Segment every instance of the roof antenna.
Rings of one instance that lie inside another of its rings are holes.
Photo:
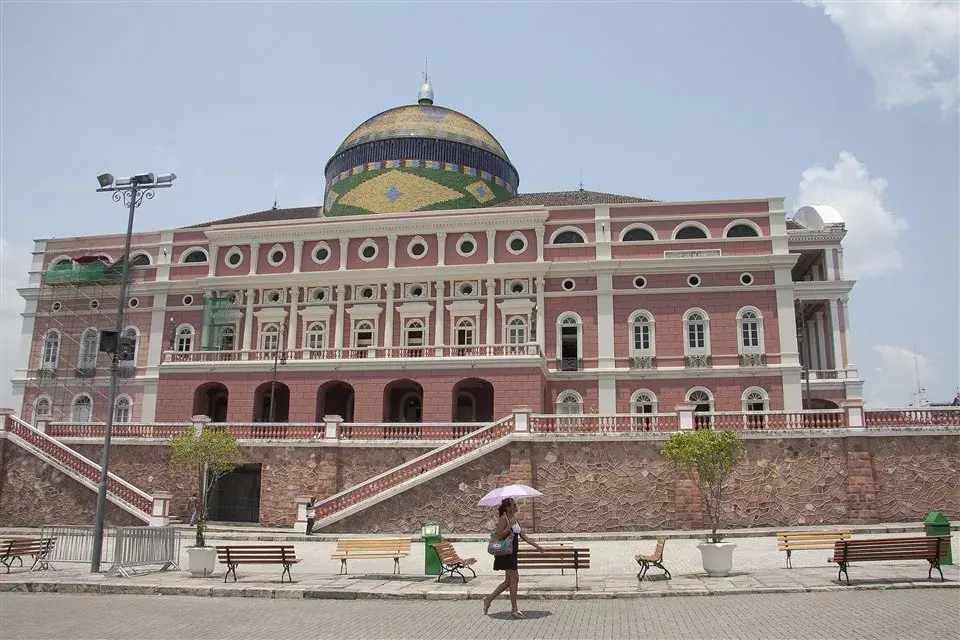
[[[583,171],[581,166],[580,170],[580,174],[579,189],[581,192],[584,191],[583,180]]]
[[[423,83],[420,88],[418,96],[418,104],[428,106],[433,104],[434,93],[429,80],[428,69],[428,60],[425,56],[425,66],[423,76]]]
[[[277,210],[279,209],[278,205],[278,201],[279,185],[275,185],[275,197],[272,208],[273,210]]]

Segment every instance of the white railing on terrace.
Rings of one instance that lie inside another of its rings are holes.
[[[645,414],[614,414],[610,415],[588,414],[533,414],[530,418],[530,431],[534,433],[623,433],[649,431],[677,431],[679,427],[679,416],[675,413],[649,413]]]
[[[748,430],[753,429],[808,429],[841,428],[845,427],[846,411],[842,409],[826,409],[824,410],[746,412],[702,412],[694,413],[694,428],[732,429]]]
[[[113,423],[111,433],[111,438],[121,437],[144,438],[169,438],[192,428],[192,423]],[[52,437],[104,438],[105,423],[87,423],[51,422],[46,425],[45,432]]]
[[[488,422],[470,423],[466,422],[456,423],[355,423],[341,423],[338,428],[338,438],[346,440],[454,440],[465,436],[489,424]]]
[[[897,408],[864,410],[864,422],[867,427],[884,428],[927,426],[960,426],[960,406],[946,407]]]
[[[824,369],[822,370],[810,370],[801,372],[801,379],[806,380],[808,375],[811,382],[820,381],[853,380],[859,379],[859,374],[857,369]]]
[[[275,351],[258,349],[225,351],[164,351],[164,363],[190,363],[256,361],[272,361],[277,357],[282,357],[287,361],[293,361],[375,359],[430,359],[439,357],[458,358],[485,357],[542,357],[538,343],[526,343],[524,344],[498,344],[463,346],[448,345],[413,347],[406,346],[378,347],[352,347],[321,349],[296,349],[284,350],[278,355]]]

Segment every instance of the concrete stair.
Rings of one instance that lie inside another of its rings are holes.
[[[509,442],[514,431],[514,416],[512,415],[481,428],[461,438],[442,446],[322,501],[317,504],[314,531],[318,531],[363,510],[497,450]]]
[[[11,414],[0,416],[5,418],[4,429],[0,431],[0,435],[97,493],[99,491],[100,465],[85,457]],[[107,499],[125,511],[146,523],[150,522],[154,498],[113,474],[109,472],[107,484]]]

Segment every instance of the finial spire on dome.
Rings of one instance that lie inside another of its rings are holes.
[[[420,88],[418,96],[418,104],[425,105],[432,105],[433,103],[434,94],[432,86],[429,81],[427,60],[425,57],[425,68],[423,76],[423,83]]]

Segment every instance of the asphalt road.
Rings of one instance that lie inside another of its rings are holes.
[[[556,639],[628,638],[633,639],[662,638],[719,640],[856,638],[864,640],[960,640],[960,589],[918,589],[835,593],[782,594],[595,600],[529,600],[520,604],[527,617],[521,620],[510,619],[507,599],[495,603],[489,616],[483,616],[480,601],[300,600],[158,596],[123,596],[4,593],[0,599],[0,636],[4,639],[171,639],[333,639],[338,640],[404,638],[430,639],[449,638],[486,640],[531,638]]]

